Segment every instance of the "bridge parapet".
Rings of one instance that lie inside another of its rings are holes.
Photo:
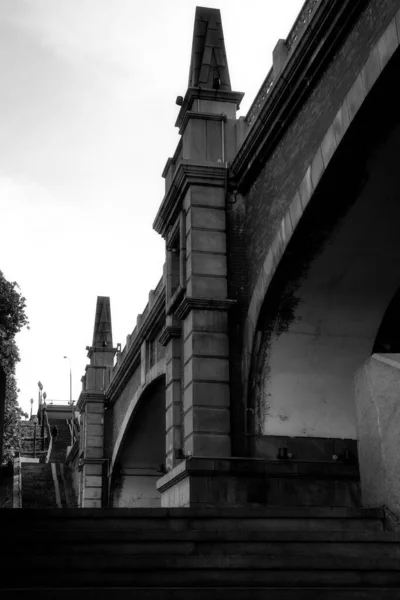
[[[117,361],[111,372],[110,383],[105,393],[106,401],[106,451],[109,456],[113,455],[116,442],[126,421],[126,417],[131,407],[132,401],[151,379],[155,365],[160,365],[164,362],[165,349],[158,341],[165,322],[166,288],[165,276],[163,275],[155,289],[149,292],[149,301],[142,313],[138,315],[136,327],[128,337],[125,347],[117,356]]]
[[[253,125],[257,117],[266,103],[270,93],[279,76],[282,69],[282,62],[286,62],[286,59],[292,54],[301,38],[310,24],[317,7],[322,3],[321,0],[306,0],[290,32],[285,40],[280,40],[277,45],[276,49],[278,52],[274,52],[274,63],[267,75],[248,112],[245,119],[248,126]],[[282,58],[282,50],[286,56]],[[284,41],[284,44],[280,44],[280,42]]]
[[[161,332],[165,318],[165,278],[163,274],[155,289],[150,291],[149,296],[149,301],[142,313],[138,315],[136,327],[127,337],[125,346],[122,351],[117,354],[117,360],[115,365],[111,372],[110,379],[110,383],[106,391],[106,395],[109,400],[115,399],[118,391],[132,372],[137,369],[137,364],[142,362],[140,355],[142,351],[145,351],[147,357],[145,370],[149,370],[157,360],[161,359],[161,345],[158,349],[157,338],[157,334]]]

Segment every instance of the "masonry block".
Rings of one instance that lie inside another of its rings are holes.
[[[211,162],[222,163],[222,124],[220,120],[206,120],[206,133],[207,137],[206,144],[206,160]]]
[[[103,414],[99,413],[88,413],[86,416],[86,422],[88,425],[91,424],[102,424],[104,419]]]
[[[97,475],[87,475],[84,480],[85,484],[85,488],[90,488],[97,487],[101,488],[102,486],[102,477]]]
[[[349,92],[346,98],[350,121],[354,118],[358,111],[365,97],[365,93],[361,73],[357,78]]]
[[[228,316],[226,311],[202,310],[193,309],[186,318],[183,325],[184,339],[193,331],[218,332],[226,332],[228,327]]]
[[[87,447],[84,454],[86,459],[87,458],[103,458],[103,446],[99,447]]]
[[[372,51],[368,60],[365,66],[362,71],[362,75],[364,90],[366,95],[367,95],[377,79],[380,74],[381,70],[379,54],[378,50],[378,46],[375,46]]]
[[[101,499],[90,499],[84,498],[83,503],[83,508],[101,508]]]
[[[378,43],[378,49],[380,61],[382,69],[383,69],[397,48],[399,43],[395,19],[393,19],[387,28],[385,32],[381,38]]]
[[[181,382],[179,378],[179,381],[173,380],[166,388],[166,409],[174,403],[180,402],[181,396]]]
[[[229,363],[228,359],[222,358],[204,358],[192,357],[184,367],[184,378],[185,386],[194,380],[229,382]]]
[[[184,349],[184,361],[188,360],[191,355],[227,357],[229,353],[229,344],[228,335],[222,333],[194,332],[189,335],[185,342]]]
[[[169,341],[166,347],[165,356],[165,358],[166,364],[170,362],[172,358],[180,358],[181,354],[181,342],[180,338],[176,338]]]
[[[168,406],[166,410],[166,430],[168,431],[172,426],[180,425],[181,415],[181,402],[177,403],[174,403]]]
[[[101,499],[102,493],[102,489],[97,487],[90,487],[85,489],[84,493],[84,497],[85,501],[88,500],[97,499]]]
[[[181,363],[180,359],[174,358],[176,359],[173,359],[167,364],[166,369],[166,383],[167,387],[173,380],[178,380],[180,379],[180,375]]]
[[[186,388],[184,392],[184,411],[186,411],[193,406],[201,405],[202,406],[208,406],[229,407],[230,401],[230,391],[228,383],[202,382],[192,381]]]
[[[88,402],[86,406],[86,410],[87,414],[92,413],[104,413],[104,403],[102,402]]]
[[[200,207],[193,207],[187,212],[186,223],[187,234],[191,228],[201,228],[221,231],[225,231],[226,224],[225,211],[224,209],[206,207],[208,208]]]
[[[90,423],[87,423],[87,434],[90,435],[99,436],[103,436],[103,434],[104,428],[102,424],[92,423],[88,422]]]
[[[223,457],[229,457],[231,453],[230,435],[225,434],[221,435],[215,434],[190,434],[185,440],[184,446],[185,452],[189,452],[194,456]]]
[[[216,277],[201,275],[191,275],[187,282],[187,292],[189,296],[200,298],[206,298],[225,299],[227,296],[227,278],[214,276]]]
[[[225,207],[225,193],[223,188],[216,187],[212,187],[198,186],[192,186],[185,199],[187,202],[187,206],[203,206],[210,207],[208,206],[219,207]]]
[[[226,236],[224,232],[211,230],[207,231],[197,230],[191,230],[187,237],[187,253],[189,254],[193,251],[202,251],[214,253],[226,253]]]
[[[205,161],[207,154],[207,134],[206,119],[190,119],[187,124],[182,136],[182,155],[183,159],[188,159],[196,161]]]
[[[166,454],[172,453],[174,449],[177,448],[181,447],[181,436],[180,429],[175,427],[170,428],[166,433]]]
[[[186,275],[189,279],[192,274],[201,275],[210,275],[226,277],[227,273],[227,264],[226,255],[220,254],[215,254],[192,252],[189,256],[186,262]]]
[[[192,433],[220,433],[229,434],[230,428],[230,411],[226,408],[216,408],[195,406],[185,413],[184,418],[184,425],[185,437]]]
[[[87,434],[86,437],[86,446],[88,451],[91,448],[103,448],[103,436],[98,436]]]
[[[102,464],[90,464],[90,463],[85,465],[85,475],[102,475],[102,471],[103,469]]]

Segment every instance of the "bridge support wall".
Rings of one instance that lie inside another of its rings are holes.
[[[399,400],[400,378],[400,354],[374,354],[359,370],[355,377],[355,395],[357,408],[359,441],[359,459],[360,465],[362,498],[364,506],[385,506],[400,519],[400,493],[399,466],[400,444],[399,440],[400,422],[400,405]]]

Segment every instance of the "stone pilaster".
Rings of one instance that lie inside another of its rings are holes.
[[[222,179],[220,187],[212,187],[193,185],[185,197],[186,221],[186,296],[177,311],[177,315],[183,320],[183,333],[184,341],[183,352],[184,374],[183,382],[184,392],[183,406],[184,410],[184,454],[198,456],[230,456],[229,373],[229,347],[227,311],[230,305],[227,296],[226,238],[225,223],[225,192]]]
[[[176,123],[182,136],[173,158],[168,160],[163,174],[166,180],[166,193],[154,223],[155,229],[166,239],[167,255],[167,280],[169,284],[167,296],[167,318],[178,320],[182,326],[182,339],[168,340],[166,373],[167,405],[167,483],[162,483],[162,503],[166,506],[191,505],[193,487],[190,473],[182,473],[181,460],[186,457],[209,457],[222,458],[231,456],[230,421],[228,311],[232,303],[227,295],[226,193],[228,174],[228,164],[236,150],[236,111],[244,94],[231,90],[220,13],[217,9],[197,8],[196,13],[188,91],[179,103],[181,107]],[[179,482],[186,478],[185,493],[178,494]],[[174,452],[180,442],[180,453]]]
[[[166,467],[168,471],[175,466],[179,460],[182,448],[182,429],[181,425],[182,405],[182,383],[181,379],[182,365],[182,353],[181,328],[178,320],[170,316],[167,319],[167,324],[159,340],[166,348],[166,355],[165,355],[166,367]]]
[[[109,297],[99,297],[97,301],[95,322],[92,346],[87,348],[90,362],[87,366],[85,375],[82,379],[83,388],[77,404],[81,419],[80,443],[79,454],[80,482],[79,503],[80,507],[99,508],[103,506],[103,497],[107,494],[103,484],[106,474],[104,470],[107,460],[104,455],[104,425],[105,391],[110,381],[110,373],[113,365],[116,348],[113,348],[111,323],[110,302]]]

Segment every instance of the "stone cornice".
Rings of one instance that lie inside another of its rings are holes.
[[[235,103],[238,110],[240,107],[240,103],[245,93],[218,89],[204,88],[198,87],[194,88],[190,87],[187,91],[185,96],[175,124],[176,127],[181,128],[183,120],[187,111],[191,109],[194,99],[210,100],[213,101]]]
[[[227,170],[225,166],[221,166],[210,162],[194,162],[187,160],[182,160],[176,171],[171,185],[162,202],[153,224],[154,229],[165,238],[167,234],[170,224],[174,223],[181,208],[181,203],[190,185],[223,186],[225,185]]]
[[[136,335],[131,341],[126,354],[119,365],[115,367],[112,373],[114,375],[108,387],[105,392],[106,399],[111,402],[115,399],[119,392],[125,385],[137,367],[137,358],[140,352],[143,341],[154,333],[154,332],[161,324],[165,318],[165,286],[163,286],[155,300],[149,312],[145,317]]]
[[[171,339],[174,338],[179,338],[181,335],[181,326],[166,326],[163,330],[161,334],[158,339],[158,341],[162,346],[166,346]]]
[[[165,178],[167,175],[168,171],[172,164],[176,164],[177,161],[181,152],[182,152],[182,149],[183,143],[181,138],[178,143],[175,151],[173,157],[169,157],[167,160],[166,164],[162,173],[162,177]]]
[[[213,310],[226,311],[233,307],[236,303],[236,300],[224,299],[214,299],[200,298],[186,297],[181,303],[175,312],[175,316],[179,319],[182,320],[188,315],[190,311],[194,309],[207,310]]]
[[[81,412],[84,408],[87,402],[104,403],[105,397],[105,392],[86,391],[82,391],[78,399],[76,406],[77,410]]]
[[[214,113],[197,112],[191,111],[187,111],[183,117],[181,126],[179,132],[182,136],[188,122],[192,119],[212,121],[227,121],[227,116],[221,112],[220,114]]]
[[[231,174],[240,190],[245,191],[257,175],[297,111],[313,88],[322,71],[331,59],[348,30],[352,26],[355,16],[359,14],[366,4],[366,0],[321,0],[309,24],[290,55],[285,66],[271,89],[261,109],[231,165]]]

